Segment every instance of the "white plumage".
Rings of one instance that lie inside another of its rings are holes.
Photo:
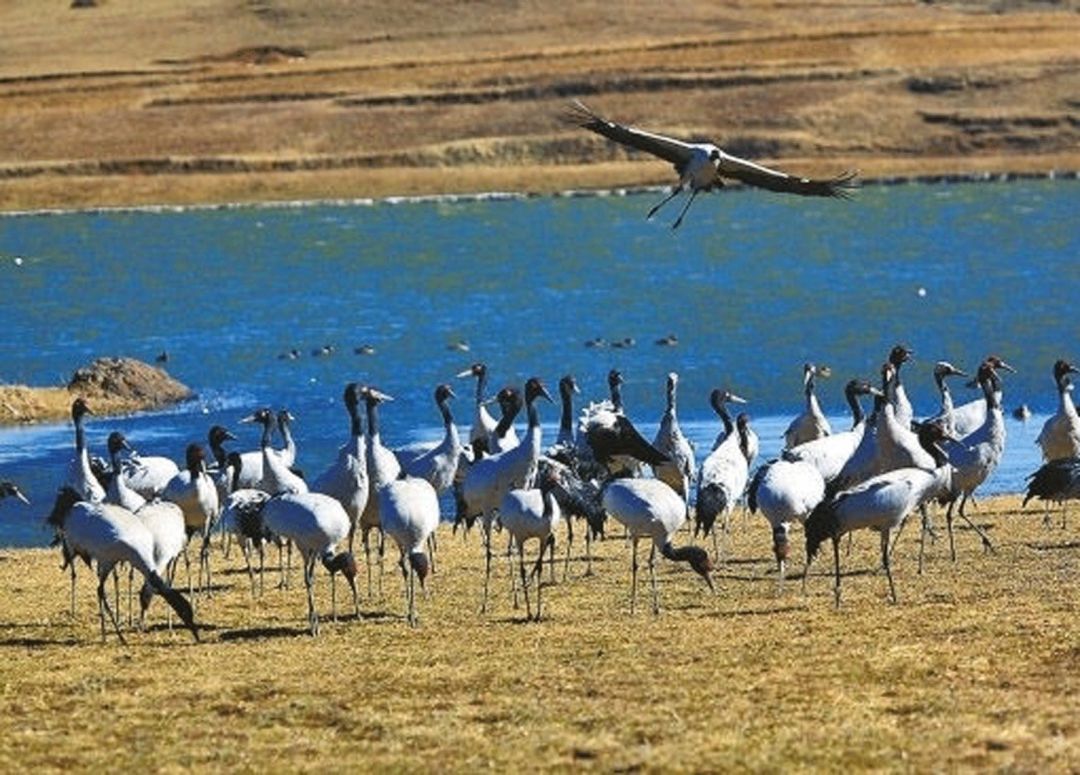
[[[891,599],[897,601],[889,557],[889,539],[891,532],[899,527],[910,513],[949,491],[951,483],[951,469],[947,457],[938,444],[943,437],[940,425],[929,423],[920,427],[920,441],[933,462],[931,468],[901,468],[878,475],[821,503],[812,513],[805,523],[807,547],[807,569],[825,538],[833,539],[836,606],[840,604],[839,538],[844,534],[858,529],[871,528],[881,533],[881,560],[888,577]]]
[[[649,558],[649,567],[654,613],[659,613],[659,595],[655,574],[655,557],[657,550],[665,557],[673,561],[686,562],[713,588],[711,577],[712,565],[706,552],[699,547],[689,546],[676,549],[672,545],[672,539],[686,519],[686,503],[668,485],[657,479],[617,479],[609,483],[603,492],[603,506],[610,516],[624,526],[631,541],[632,566],[631,583],[631,614],[635,610],[638,562],[638,544],[641,539],[651,540],[652,545]]]
[[[1006,432],[1002,407],[997,396],[999,392],[998,378],[993,365],[988,359],[979,367],[977,378],[987,404],[986,419],[981,427],[963,438],[946,444],[945,449],[953,469],[948,509],[946,515],[949,537],[951,559],[956,560],[952,523],[954,507],[958,498],[960,502],[958,511],[961,517],[967,520],[965,511],[966,503],[973,493],[996,469],[1004,450]],[[976,528],[986,548],[992,548],[988,538],[980,529]],[[998,359],[999,367],[1012,372],[1012,367]]]
[[[556,469],[550,468],[547,475],[539,482],[539,487],[532,489],[512,489],[503,497],[499,510],[500,523],[511,535],[518,552],[520,577],[526,604],[528,618],[540,621],[542,606],[542,585],[540,575],[545,551],[555,543],[555,531],[562,518],[561,509],[555,498],[554,489],[557,484]],[[526,575],[524,559],[524,546],[526,542],[535,538],[539,544],[537,560],[531,572]],[[537,603],[535,617],[532,612],[528,589],[530,578],[536,577]]]
[[[433,448],[402,465],[406,475],[423,479],[430,483],[438,494],[444,492],[453,485],[462,451],[460,438],[447,402],[455,395],[448,384],[440,384],[435,391],[434,398],[443,420],[444,430],[443,439]]]
[[[261,444],[262,466],[262,478],[256,488],[265,490],[272,495],[284,493],[303,493],[309,490],[305,481],[299,476],[291,471],[285,462],[286,456],[278,454],[271,446],[272,432],[276,422],[279,427],[286,427],[291,417],[286,410],[280,411],[276,420],[270,408],[263,408],[240,420],[241,423],[256,423],[262,425],[263,429]],[[239,479],[240,490],[253,487],[245,475],[246,462],[244,462]],[[240,459],[244,461],[244,454]]]
[[[808,463],[817,469],[823,480],[827,483],[836,478],[847,461],[854,455],[862,440],[867,426],[866,419],[859,401],[859,396],[877,391],[868,383],[860,380],[850,380],[845,388],[845,395],[852,413],[853,423],[851,429],[837,433],[808,442],[783,452],[783,458],[792,462],[800,461]]]
[[[695,514],[695,535],[713,535],[714,553],[719,554],[718,542],[715,532],[715,522],[719,517],[727,518],[738,499],[742,496],[747,484],[749,465],[745,443],[745,424],[741,434],[726,409],[726,403],[746,403],[744,399],[725,390],[715,389],[710,395],[710,404],[722,421],[726,435],[724,439],[703,461],[698,476],[697,499]]]
[[[186,533],[190,537],[196,534],[201,534],[199,578],[201,589],[210,589],[209,538],[211,529],[220,513],[220,504],[216,486],[206,471],[205,453],[199,444],[190,444],[186,450],[185,458],[187,467],[171,479],[162,495],[162,499],[177,504],[183,513]],[[189,573],[189,593],[192,587]]]
[[[97,592],[101,624],[102,640],[106,637],[106,614],[111,621],[119,639],[124,640],[115,616],[109,605],[104,587],[107,578],[118,563],[125,562],[142,575],[153,590],[162,595],[198,641],[198,634],[190,604],[163,579],[155,568],[153,535],[132,512],[115,505],[80,501],[77,492],[65,486],[58,496],[47,522],[61,533],[74,554],[96,564],[99,581]]]
[[[105,498],[105,491],[91,468],[84,425],[84,419],[87,414],[93,414],[83,398],[76,398],[72,403],[71,414],[75,429],[75,457],[69,462],[64,482],[78,493],[81,499],[91,502],[102,502]]]
[[[316,609],[314,593],[315,562],[320,559],[331,575],[332,613],[336,621],[336,597],[332,579],[340,571],[348,582],[352,591],[355,611],[359,613],[355,587],[356,565],[350,552],[334,553],[338,544],[347,537],[350,527],[350,520],[341,504],[330,496],[319,493],[306,492],[302,493],[285,493],[269,499],[262,508],[261,514],[264,527],[274,534],[292,541],[304,559],[304,578],[307,592],[309,628],[313,636],[319,634],[319,619]]]
[[[827,377],[830,373],[829,369],[807,362],[803,367],[804,379],[804,392],[805,406],[804,411],[791,422],[784,434],[785,449],[791,449],[805,443],[830,435],[832,431],[829,423],[821,409],[815,391],[815,381],[817,376]]]
[[[1053,372],[1059,398],[1058,407],[1054,415],[1047,419],[1036,441],[1042,450],[1043,459],[1047,461],[1080,456],[1080,420],[1071,393],[1073,387],[1069,374],[1079,372],[1075,367],[1063,360],[1058,360],[1055,364]]]
[[[426,543],[438,527],[440,515],[438,497],[431,483],[421,478],[408,477],[385,483],[376,489],[383,532],[394,541],[400,551],[399,566],[403,575],[408,621],[411,626],[417,626],[415,598],[415,579],[419,579],[422,589],[430,569],[430,560],[424,552]]]
[[[568,121],[623,145],[649,153],[673,164],[680,179],[671,194],[651,209],[647,217],[651,218],[659,208],[685,189],[690,189],[690,197],[672,227],[677,229],[698,193],[722,187],[722,178],[734,178],[748,185],[778,192],[802,195],[846,198],[856,185],[855,173],[848,172],[831,179],[819,180],[796,177],[729,154],[714,144],[705,142],[691,143],[611,122],[595,113],[578,100],[571,104],[566,117]]]
[[[525,388],[525,401],[528,417],[528,427],[525,438],[520,445],[507,451],[474,462],[465,475],[461,490],[467,520],[481,516],[484,531],[486,558],[484,599],[482,610],[486,612],[492,557],[491,533],[495,516],[505,494],[515,488],[531,488],[535,481],[542,440],[542,435],[537,408],[535,402],[541,396],[551,401],[550,395],[538,378],[532,377],[527,382]]]
[[[366,444],[364,437],[361,416],[359,412],[360,386],[356,383],[349,383],[344,390],[343,399],[350,421],[350,439],[339,448],[335,461],[311,485],[311,490],[332,496],[341,503],[350,519],[349,550],[353,551],[355,532],[368,501],[370,492]]]
[[[779,585],[783,586],[786,564],[790,550],[788,535],[791,522],[803,523],[825,496],[825,482],[817,468],[806,462],[780,459],[761,466],[748,490],[748,505],[752,513],[760,510],[772,528],[774,554],[777,560],[779,579]]]
[[[670,372],[667,377],[666,390],[666,407],[652,445],[670,461],[656,466],[656,476],[674,489],[684,500],[689,498],[690,483],[697,468],[693,446],[683,433],[678,422],[676,403],[677,397],[678,373]]]

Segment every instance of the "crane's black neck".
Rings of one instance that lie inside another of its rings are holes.
[[[616,412],[623,412],[623,405],[621,391],[621,385],[617,382],[613,382],[610,387],[611,400],[613,407]]]
[[[858,397],[858,386],[850,384],[845,391],[845,396],[851,412],[853,421],[852,428],[858,426],[864,419],[864,412]]]
[[[478,406],[482,404],[484,400],[484,395],[486,390],[487,380],[487,374],[486,369],[482,369],[477,373],[476,396],[476,402]]]
[[[560,427],[561,434],[572,433],[573,425],[573,410],[572,391],[569,386],[561,383],[560,388],[561,406]]]
[[[453,419],[451,411],[449,407],[449,396],[440,399],[438,405],[444,424],[445,429],[449,430],[453,424]]]
[[[714,410],[721,419],[725,432],[726,437],[734,431],[734,424],[725,403],[721,401],[716,401],[713,405]]]

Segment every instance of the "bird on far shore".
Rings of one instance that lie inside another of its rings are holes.
[[[679,179],[671,193],[649,211],[647,218],[651,218],[661,207],[683,191],[689,189],[690,196],[671,228],[677,230],[697,195],[724,186],[722,178],[732,178],[748,185],[783,193],[849,199],[851,191],[857,187],[856,171],[847,171],[829,179],[810,179],[790,175],[729,154],[711,142],[688,142],[612,122],[596,113],[576,99],[570,104],[565,116],[567,121],[618,143],[656,156],[673,164]]]

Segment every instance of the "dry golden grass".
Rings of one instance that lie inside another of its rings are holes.
[[[807,597],[800,593],[798,576],[777,596],[768,529],[759,517],[734,519],[731,560],[718,571],[715,597],[685,568],[660,560],[661,616],[649,613],[647,584],[642,586],[637,615],[628,614],[629,548],[617,535],[600,544],[595,576],[582,578],[583,563],[573,562],[570,580],[545,587],[546,614],[540,624],[525,623],[509,603],[507,570],[499,566],[494,611],[478,615],[483,554],[475,534],[465,543],[443,526],[431,598],[421,602],[421,628],[411,632],[402,619],[401,580],[390,564],[383,600],[361,600],[362,617],[325,625],[318,640],[305,635],[303,587],[271,590],[254,602],[236,552],[228,563],[215,551],[218,587],[213,598],[197,604],[205,642],[165,629],[158,600],[148,633],[130,633],[128,647],[100,642],[91,580],[81,571],[76,619],[68,616],[67,584],[55,551],[4,551],[0,556],[0,767],[6,770],[93,768],[332,770],[635,769],[698,771],[810,769],[1075,771],[1080,765],[1080,630],[1076,615],[1080,549],[1076,520],[1067,530],[1042,528],[1039,509],[1019,512],[1015,497],[983,503],[976,519],[997,541],[998,554],[984,556],[972,531],[958,531],[960,562],[951,564],[944,540],[931,547],[925,575],[916,574],[917,531],[909,527],[894,558],[900,605],[890,605],[884,575],[875,575],[877,536],[859,533],[845,567],[843,609],[833,609],[828,551],[814,565]],[[325,575],[320,572],[318,602],[325,613],[329,598]]]
[[[681,135],[714,137],[731,151],[782,163],[800,173],[824,175],[855,165],[871,176],[1079,169],[1077,40],[1080,24],[1075,2],[921,3],[815,1],[727,3],[687,0],[617,3],[381,3],[368,0],[199,0],[191,2],[109,0],[92,9],[72,10],[66,4],[18,0],[0,4],[4,49],[0,62],[0,209],[384,196],[506,189],[545,192],[563,188],[670,183],[669,166],[634,157],[557,119],[568,98],[583,97],[614,118]]]

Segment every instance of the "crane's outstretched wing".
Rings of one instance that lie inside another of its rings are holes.
[[[680,167],[691,157],[693,146],[688,143],[612,122],[598,115],[580,101],[574,100],[565,112],[565,119],[571,123],[606,137],[620,144],[649,153]]]
[[[783,193],[791,193],[806,196],[822,196],[840,198],[850,198],[852,191],[858,187],[856,172],[847,171],[833,178],[822,180],[817,180],[797,177],[721,152],[716,176],[734,178],[749,185]]]

